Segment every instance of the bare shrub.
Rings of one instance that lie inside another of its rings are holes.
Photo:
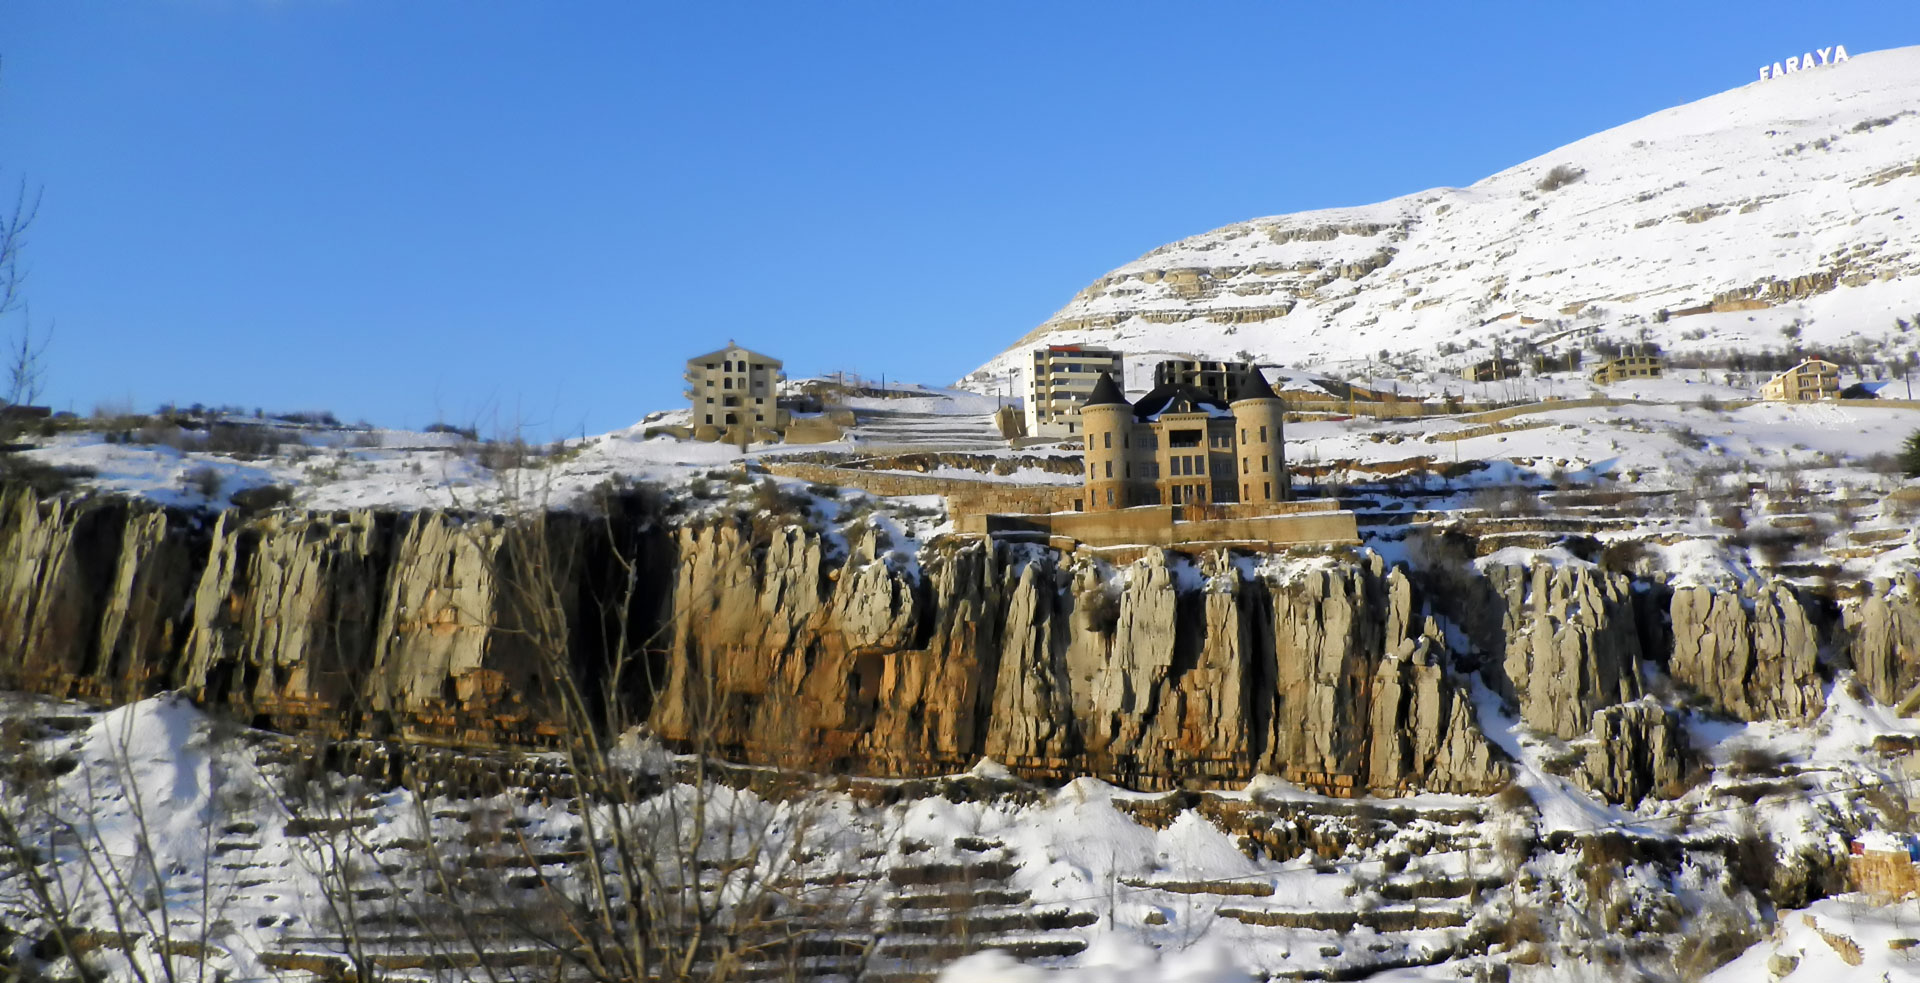
[[[1586,174],[1585,170],[1568,164],[1559,164],[1550,169],[1535,185],[1536,189],[1542,192],[1552,192],[1580,180]]]
[[[195,492],[204,498],[211,501],[218,496],[224,480],[218,469],[208,465],[201,465],[186,472],[181,478],[182,485],[188,490]]]
[[[1738,749],[1731,754],[1727,767],[1730,773],[1739,777],[1776,777],[1782,774],[1784,761],[1778,753],[1766,748],[1746,746]]]
[[[1102,585],[1096,585],[1078,595],[1077,607],[1083,614],[1090,630],[1104,634],[1110,634],[1117,628],[1121,607],[1119,593]]]
[[[1632,575],[1639,574],[1651,557],[1651,551],[1645,541],[1634,539],[1621,539],[1608,542],[1600,552],[1599,564],[1601,568],[1610,572]]]
[[[1709,904],[1692,919],[1687,932],[1682,935],[1673,953],[1673,962],[1676,978],[1687,983],[1695,983],[1740,954],[1761,938],[1758,928],[1749,917],[1727,902],[1721,901]]]

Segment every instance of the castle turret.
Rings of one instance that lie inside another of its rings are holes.
[[[1086,508],[1090,511],[1124,508],[1130,505],[1127,492],[1130,476],[1130,439],[1134,409],[1109,374],[1102,372],[1086,402],[1078,408],[1085,442],[1084,460],[1085,466]]]
[[[1237,388],[1237,398],[1230,404],[1235,420],[1235,448],[1239,466],[1240,499],[1241,503],[1270,503],[1286,501],[1291,497],[1286,469],[1283,433],[1285,405],[1256,367],[1243,375]]]

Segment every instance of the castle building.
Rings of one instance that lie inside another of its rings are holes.
[[[1028,434],[1037,437],[1070,437],[1078,435],[1079,407],[1088,398],[1101,374],[1110,374],[1117,381],[1124,382],[1122,352],[1078,345],[1052,345],[1034,350],[1027,392],[1026,409]]]
[[[731,343],[725,348],[687,360],[684,377],[689,386],[684,392],[692,407],[691,425],[700,439],[729,439],[743,431],[750,436],[758,431],[778,436],[787,428],[788,414],[778,403],[778,385],[784,378],[782,361]]]
[[[1285,405],[1258,371],[1246,373],[1237,386],[1238,397],[1230,402],[1196,387],[1178,383],[1157,386],[1135,403],[1129,402],[1111,377],[1102,373],[1079,413],[1085,441],[1085,508],[1093,512],[1147,505],[1285,502],[1289,497],[1283,438]]]

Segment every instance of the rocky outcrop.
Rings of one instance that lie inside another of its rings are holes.
[[[1669,670],[1675,681],[1699,693],[1713,710],[1745,720],[1777,719],[1802,720],[1816,716],[1824,706],[1823,687],[1817,668],[1820,641],[1806,609],[1788,585],[1778,583],[1757,587],[1749,585],[1737,592],[1717,591],[1701,585],[1674,590],[1670,611],[1673,641]]]
[[[337,726],[346,730],[364,710],[383,584],[387,583],[388,544],[392,523],[367,511],[267,518],[250,524],[231,512],[217,519],[194,594],[184,661],[177,682],[204,699],[212,697],[289,726]]]
[[[1880,703],[1899,704],[1920,688],[1920,579],[1910,572],[1893,579],[1874,582],[1864,597],[1844,610],[1843,619],[1851,661],[1859,679]]]
[[[1485,574],[1505,603],[1499,657],[1489,680],[1519,711],[1523,723],[1566,740],[1587,734],[1596,710],[1637,699],[1642,693],[1637,664],[1641,652],[1630,579],[1589,567],[1537,564],[1529,568],[1504,565],[1490,565]]]
[[[1647,796],[1677,784],[1686,772],[1688,747],[1678,715],[1669,708],[1645,699],[1605,708],[1594,713],[1585,761],[1579,777],[1588,788],[1614,802],[1634,805]]]
[[[1507,771],[1480,734],[1434,628],[1413,633],[1406,578],[1371,564],[1330,563],[1287,579],[1248,575],[1223,552],[1189,560],[1154,550],[1121,572],[1038,548],[977,541],[946,544],[923,552],[919,582],[858,544],[837,570],[824,560],[824,542],[793,527],[773,532],[764,551],[751,547],[752,528],[737,522],[683,528],[671,650],[651,721],[662,736],[686,745],[710,739],[754,759],[774,760],[796,748],[823,749],[838,763],[905,774],[966,767],[982,753],[1030,776],[1053,779],[1089,774],[1144,788],[1239,783],[1262,771],[1334,793],[1422,788],[1484,792],[1504,782]]]
[[[126,500],[46,500],[16,491],[0,494],[0,672],[13,687],[109,700],[175,686],[236,716],[284,727],[490,745],[543,743],[560,724],[551,683],[570,674],[669,741],[752,760],[901,777],[966,769],[985,756],[1042,781],[1092,775],[1141,788],[1232,785],[1266,773],[1330,793],[1493,790],[1508,770],[1484,738],[1453,653],[1407,577],[1372,558],[1257,568],[1223,551],[1190,557],[1154,550],[1125,568],[1032,545],[955,539],[908,557],[884,549],[872,529],[836,550],[819,533],[765,517],[708,519],[662,533],[637,514],[606,523],[558,515],[527,525],[479,515],[342,513],[199,516]],[[1531,728],[1572,741],[1594,734],[1591,786],[1628,802],[1669,780],[1679,764],[1676,722],[1640,708],[1639,661],[1666,629],[1642,623],[1665,602],[1672,619],[1671,675],[1720,711],[1747,719],[1808,717],[1821,708],[1815,618],[1786,587],[1636,593],[1628,579],[1588,567],[1495,567],[1458,579],[1486,596],[1486,620],[1465,622],[1487,681]],[[1920,592],[1911,576],[1876,585],[1845,610],[1845,641],[1866,687],[1889,703],[1919,684]]]
[[[0,501],[0,644],[0,675],[9,685],[62,695],[115,701],[143,694],[171,669],[195,550],[192,518],[143,503],[117,499],[52,499],[42,502],[25,489],[13,488]]]

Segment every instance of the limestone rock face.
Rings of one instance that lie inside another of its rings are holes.
[[[575,673],[626,722],[643,717],[664,740],[748,761],[906,777],[966,769],[987,755],[1032,778],[1058,781],[1087,774],[1143,788],[1240,784],[1262,771],[1335,794],[1495,790],[1508,770],[1484,738],[1439,629],[1418,616],[1410,583],[1378,562],[1327,558],[1295,568],[1258,568],[1223,551],[1194,558],[1155,550],[1125,568],[1036,546],[976,540],[941,542],[911,559],[883,551],[874,530],[852,535],[842,557],[817,533],[761,517],[704,520],[653,534],[567,515],[507,518],[426,512],[193,516],[115,500],[50,500],[0,493],[0,675],[16,688],[117,700],[175,686],[231,715],[285,728],[495,745],[542,743],[564,722],[555,682]],[[630,657],[615,678],[605,653],[621,647]]]
[[[1647,699],[1604,708],[1594,713],[1589,747],[1580,778],[1587,787],[1614,802],[1636,805],[1645,797],[1680,780],[1686,769],[1687,742],[1678,716],[1668,708]]]
[[[1865,597],[1842,613],[1849,651],[1857,676],[1879,702],[1895,705],[1910,696],[1920,684],[1920,580],[1910,571],[1893,580],[1875,582]]]
[[[387,576],[387,523],[368,511],[269,519],[252,525],[227,512],[217,520],[193,598],[191,622],[179,683],[206,700],[220,700],[247,707],[252,714],[306,719],[309,726],[336,722],[344,728],[353,714],[364,711],[374,648],[374,632]]]
[[[1528,726],[1568,740],[1586,734],[1597,709],[1637,699],[1642,693],[1637,664],[1641,651],[1629,579],[1592,568],[1538,564],[1529,569],[1511,566],[1491,566],[1486,574],[1506,603],[1498,683]]]
[[[0,678],[15,687],[68,696],[115,700],[142,695],[170,670],[195,551],[192,529],[185,517],[142,502],[113,499],[39,499],[18,486],[0,495]]]
[[[1426,788],[1467,792],[1497,789],[1508,771],[1482,735],[1434,626],[1412,626],[1410,584],[1373,564],[1333,563],[1285,581],[1246,576],[1225,553],[1189,560],[1156,549],[1123,570],[1033,547],[974,542],[946,544],[923,552],[918,582],[856,543],[836,568],[817,537],[793,527],[771,533],[759,549],[745,525],[721,521],[682,529],[672,622],[674,638],[650,721],[665,739],[689,744],[708,741],[768,761],[795,747],[825,749],[843,766],[906,775],[965,768],[984,755],[1034,777],[1060,779],[1086,774],[1145,788],[1239,783],[1262,771],[1335,793]]]
[[[1791,589],[1779,583],[1732,592],[1699,586],[1676,589],[1672,597],[1671,618],[1674,647],[1669,666],[1673,679],[1701,694],[1715,710],[1746,720],[1776,719],[1805,720],[1817,715],[1824,707],[1822,683],[1817,671],[1818,636],[1806,610]]]

